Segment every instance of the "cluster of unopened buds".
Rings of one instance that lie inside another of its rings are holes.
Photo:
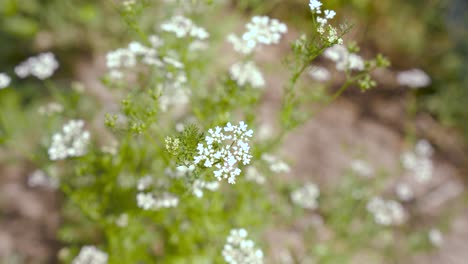
[[[241,171],[237,166],[238,162],[245,165],[249,164],[252,157],[250,154],[250,147],[248,143],[253,134],[253,131],[247,129],[247,125],[242,121],[237,125],[233,125],[229,123],[223,128],[218,126],[213,129],[208,129],[208,134],[205,138],[205,144],[200,143],[197,148],[198,152],[198,155],[194,157],[194,164],[202,164],[203,166],[208,168],[215,167],[214,175],[218,180],[227,179],[229,183],[234,184],[236,180],[236,176],[240,175]]]

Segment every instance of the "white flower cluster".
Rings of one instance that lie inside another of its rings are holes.
[[[192,191],[195,196],[199,198],[203,197],[204,193],[203,190],[205,189],[210,191],[214,191],[218,190],[220,185],[219,182],[220,181],[205,181],[197,179],[198,180],[195,180],[192,187]]]
[[[402,201],[406,202],[412,200],[414,197],[414,193],[411,187],[406,183],[398,183],[395,188],[395,192],[398,198]]]
[[[407,86],[414,89],[425,87],[431,84],[431,78],[423,71],[419,69],[410,69],[412,70],[403,71],[398,73],[397,76],[397,81],[400,85]]]
[[[331,76],[330,72],[325,68],[320,66],[312,66],[308,73],[311,78],[315,80],[320,82],[324,82],[329,80]]]
[[[11,78],[6,74],[4,73],[0,73],[0,89],[1,89],[5,88],[9,86],[11,82]]]
[[[48,150],[49,158],[52,160],[60,160],[64,159],[68,157],[77,157],[85,155],[87,151],[87,147],[89,143],[90,139],[90,133],[84,129],[84,121],[80,120],[71,120],[62,127],[62,132],[56,133],[52,136],[52,143]]]
[[[158,53],[158,49],[164,42],[154,34],[148,38],[152,47],[148,47],[136,41],[131,42],[126,48],[122,48],[109,52],[106,56],[106,62],[110,78],[116,80],[124,78],[126,70],[130,70],[136,67],[140,63],[149,66],[155,66],[165,70],[157,71],[164,74],[165,83],[157,87],[161,93],[159,100],[161,110],[166,111],[170,105],[185,105],[189,100],[190,91],[184,86],[187,82],[187,77],[184,64],[175,58],[177,54],[171,53],[166,56],[162,56]]]
[[[55,57],[53,53],[49,52],[45,52],[47,53],[42,53],[34,57],[29,58],[15,67],[15,72],[17,76],[21,78],[25,78],[31,75],[36,77],[42,80],[46,79],[52,76],[54,72],[59,68],[59,64]]]
[[[277,157],[267,153],[263,153],[261,159],[264,161],[268,164],[271,171],[277,173],[286,173],[290,172],[290,168],[288,164],[282,160]]]
[[[247,168],[245,177],[247,181],[256,182],[254,183],[260,184],[260,185],[265,183],[266,181],[266,180],[265,176],[260,173],[257,168],[251,166]]]
[[[255,249],[255,243],[251,240],[247,239],[248,232],[242,228],[240,229],[234,229],[230,231],[230,235],[227,237],[227,241],[222,252],[222,254],[226,262],[230,264],[263,264],[263,253],[261,249]]]
[[[318,25],[318,33],[327,39],[328,42],[342,44],[343,40],[338,36],[338,32],[336,28],[328,24],[328,21],[334,18],[336,14],[336,12],[332,10],[324,10],[322,13],[322,3],[317,0],[310,0],[309,6],[313,14],[317,15],[316,17],[316,21]],[[323,15],[324,16],[318,16]]]
[[[396,201],[392,200],[385,200],[380,197],[373,197],[367,204],[367,210],[373,214],[374,220],[377,224],[386,226],[395,225],[400,225],[406,221],[406,213],[402,205]]]
[[[254,42],[257,44],[271,45],[272,44],[278,44],[283,34],[287,33],[287,28],[286,24],[282,23],[276,19],[270,18],[267,16],[254,16],[249,23],[246,24],[247,31],[242,35],[242,39],[250,43]]]
[[[38,112],[39,114],[49,116],[54,114],[63,112],[64,108],[63,105],[60,104],[56,102],[50,102],[45,105],[41,106],[38,108]]]
[[[250,147],[248,143],[253,134],[253,130],[247,130],[247,125],[242,121],[237,125],[233,125],[229,123],[223,128],[218,126],[213,129],[208,129],[208,134],[205,138],[205,144],[198,144],[198,156],[194,156],[194,163],[198,164],[203,162],[203,167],[215,167],[214,175],[218,180],[227,179],[229,183],[234,184],[237,176],[240,175],[241,171],[236,165],[241,162],[245,165],[249,164],[252,157],[249,153],[250,151]]]
[[[109,75],[112,79],[121,79],[124,75],[122,70],[126,68],[129,69],[134,68],[139,60],[146,65],[157,66],[162,67],[163,63],[160,59],[158,55],[157,48],[161,45],[160,40],[161,41],[158,37],[153,35],[154,36],[150,36],[151,47],[148,47],[136,41],[131,42],[126,48],[120,48],[113,51],[108,52],[106,56],[106,64],[108,69],[110,70]]]
[[[172,194],[168,193],[164,193],[161,195],[157,197],[154,194],[150,193],[145,193],[141,192],[137,194],[137,206],[145,210],[157,210],[163,208],[168,208],[175,207],[178,205],[179,201],[178,197]]]
[[[357,159],[356,159],[351,162],[351,168],[353,172],[362,177],[369,178],[373,176],[374,172],[374,170],[369,163],[363,160]]]
[[[72,264],[106,264],[108,261],[108,254],[100,250],[94,246],[86,246],[82,247],[78,256],[73,259]]]
[[[428,233],[428,236],[429,240],[433,246],[438,247],[442,246],[442,245],[444,241],[442,233],[439,229],[432,228]]]
[[[248,84],[254,88],[263,88],[265,85],[265,81],[263,76],[261,72],[257,67],[253,61],[249,61],[244,63],[240,62],[233,64],[230,68],[229,72],[232,79],[235,80],[238,85],[241,86]]]
[[[151,175],[147,175],[141,178],[137,181],[137,189],[138,191],[142,191],[146,190],[151,186],[152,186],[154,182],[152,177]]]
[[[318,208],[318,199],[320,195],[320,191],[316,184],[312,183],[307,183],[302,187],[296,190],[291,193],[291,199],[294,204],[303,208],[313,210]]]
[[[183,16],[178,15],[171,18],[169,21],[165,22],[161,25],[161,29],[167,32],[171,32],[175,34],[177,38],[192,37],[200,40],[204,40],[209,37],[209,33],[205,29],[194,24],[192,20]]]
[[[169,167],[165,169],[165,174],[172,178],[180,178],[188,176],[191,173],[195,170],[195,166],[192,164],[193,165],[185,166],[179,166],[174,170],[170,168]]]
[[[258,46],[263,44],[264,45],[278,44],[283,34],[287,33],[287,26],[279,21],[280,20],[270,18],[266,16],[254,16],[249,23],[246,24],[246,31],[240,38],[234,34],[229,34],[226,40],[233,45],[234,50],[242,54],[249,54]]]
[[[40,170],[36,170],[28,176],[28,180],[27,182],[28,186],[33,188],[38,187],[40,187],[52,189],[56,189],[59,187],[59,183],[58,179],[48,176],[44,171]]]
[[[244,55],[251,54],[255,49],[257,47],[261,45],[270,45],[279,43],[283,33],[284,35],[287,31],[287,26],[276,19],[273,19],[266,16],[254,16],[249,23],[246,24],[246,32],[244,32],[241,38],[234,34],[229,34],[227,37],[227,41],[231,43],[235,51]],[[230,73],[231,78],[236,81],[239,86],[243,86],[249,84],[255,88],[260,88],[265,86],[265,81],[263,76],[252,60],[247,62],[240,62],[231,66]]]
[[[425,182],[429,181],[432,177],[433,173],[433,165],[431,157],[433,153],[433,149],[430,143],[426,140],[419,140],[416,145],[414,151],[409,152],[404,152],[401,156],[401,161],[404,168],[412,173],[419,182]]]
[[[327,58],[336,63],[336,69],[340,71],[353,70],[362,71],[365,67],[364,59],[363,61],[362,57],[354,53],[350,53],[345,46],[339,44],[335,44],[335,45],[325,50],[324,55]]]

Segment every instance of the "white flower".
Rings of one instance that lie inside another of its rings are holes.
[[[72,264],[106,264],[108,261],[108,254],[100,250],[94,246],[86,246],[82,247],[78,256],[73,259]]]
[[[415,146],[415,153],[420,156],[428,157],[432,156],[432,155],[434,151],[432,146],[427,140],[423,139],[417,142]]]
[[[358,159],[351,161],[351,168],[353,171],[353,172],[362,177],[364,177],[369,178],[373,176],[374,172],[374,170],[369,163],[363,160]]]
[[[248,84],[255,88],[261,88],[265,86],[265,81],[262,74],[255,64],[251,61],[244,63],[240,62],[232,65],[229,72],[232,79],[236,81],[239,86],[243,86]]]
[[[324,55],[327,58],[335,62],[336,64],[336,69],[340,71],[350,70],[354,70],[361,71],[364,69],[365,65],[363,59],[358,55],[353,53],[349,53],[345,46],[339,44],[335,44],[335,45],[325,50]]]
[[[438,247],[442,246],[443,242],[443,236],[440,230],[434,228],[430,230],[428,234],[429,242],[430,240],[431,244],[437,247]]]
[[[143,193],[141,192],[137,194],[137,206],[145,210],[158,210],[162,208],[166,208],[175,207],[178,205],[179,199],[175,195],[168,193],[164,193],[161,195],[157,197],[154,194],[150,193]]]
[[[296,190],[291,193],[291,199],[293,203],[303,208],[307,209],[311,209],[313,210],[318,208],[318,200],[317,200],[320,194],[320,191],[316,184],[312,183],[307,183],[302,187]]]
[[[324,12],[326,20],[327,19],[333,19],[335,17],[336,13],[335,11],[331,10],[325,10]]]
[[[147,176],[140,178],[137,183],[137,190],[139,191],[143,191],[149,188],[153,183],[153,179],[151,175],[147,175]]]
[[[8,87],[10,85],[11,79],[8,75],[4,73],[0,73],[0,89],[2,89]]]
[[[402,205],[396,201],[392,200],[384,200],[379,197],[373,197],[367,204],[367,210],[373,214],[374,220],[377,224],[386,226],[395,225],[400,225],[406,221],[406,213]]]
[[[241,162],[245,165],[249,164],[252,157],[250,154],[250,147],[248,143],[253,134],[253,130],[247,130],[247,125],[242,121],[237,125],[233,125],[229,123],[223,128],[218,126],[213,129],[208,129],[208,134],[205,138],[205,144],[198,144],[198,156],[194,156],[194,164],[201,164],[205,167],[215,167],[214,175],[218,180],[227,179],[229,183],[234,184],[237,176],[240,175],[241,171],[236,165]]]
[[[60,104],[55,102],[51,102],[38,108],[38,113],[44,115],[49,116],[54,114],[63,112],[64,108],[63,105]]]
[[[290,168],[288,164],[282,160],[281,160],[277,157],[267,153],[263,153],[261,158],[270,165],[269,166],[269,167],[272,172],[279,173],[286,173],[290,172]]]
[[[318,0],[310,0],[309,6],[312,12],[321,13],[321,9],[322,3]]]
[[[239,38],[237,35],[233,34],[229,34],[227,37],[227,41],[231,43],[232,44],[235,51],[240,53],[243,54],[249,54],[254,50],[256,46],[256,42],[253,40],[244,40],[243,38]]]
[[[44,171],[40,170],[36,170],[28,176],[28,179],[27,183],[29,187],[41,187],[53,189],[57,189],[59,187],[59,183],[58,179],[48,176]]]
[[[177,38],[191,37],[202,40],[209,38],[209,33],[203,28],[197,26],[189,19],[185,17],[181,16],[173,16],[169,21],[165,22],[161,26],[162,31],[171,32],[175,34]]]
[[[250,22],[246,26],[247,30],[242,36],[243,40],[248,41],[253,41],[257,43],[268,45],[275,44],[279,43],[281,36],[287,32],[287,26],[283,23],[279,22],[277,19],[273,19],[266,16],[254,16]]]
[[[395,192],[398,198],[402,201],[409,201],[413,199],[414,198],[414,194],[413,191],[409,185],[405,183],[398,183],[395,188]]]
[[[60,160],[64,159],[68,157],[77,157],[85,155],[87,151],[87,147],[90,139],[90,135],[88,131],[84,130],[84,121],[80,120],[71,120],[63,126],[62,131],[53,135],[52,139],[52,143],[48,150],[49,158],[52,160]]]
[[[248,167],[246,171],[246,180],[249,181],[254,182],[261,185],[262,183],[263,185],[266,181],[265,177],[254,167],[250,166],[252,167]]]
[[[330,79],[331,75],[329,71],[325,68],[320,66],[312,66],[308,73],[310,77],[317,81],[322,82],[328,81]]]
[[[120,215],[119,216],[115,221],[116,225],[123,228],[123,227],[127,227],[128,226],[129,218],[128,214],[124,213]]]
[[[53,53],[48,52],[46,53],[42,53],[34,57],[29,58],[15,67],[15,72],[17,76],[21,78],[25,78],[32,75],[42,80],[46,79],[52,76],[54,72],[58,69],[59,65]]]
[[[425,182],[429,181],[432,177],[433,173],[433,165],[431,157],[433,153],[433,149],[429,142],[425,140],[420,140],[416,145],[414,151],[410,152],[404,152],[401,156],[401,160],[403,168],[414,174],[415,178],[420,182]]]
[[[197,179],[197,180],[194,181],[192,188],[192,192],[195,196],[199,198],[203,197],[204,192],[203,191],[204,189],[212,191],[216,191],[219,187],[220,186],[218,181],[211,181],[209,182]]]
[[[227,238],[222,254],[226,262],[230,264],[263,264],[263,252],[259,249],[255,249],[255,243],[251,240],[247,239],[248,232],[244,229],[234,229],[230,231],[230,234]]]
[[[400,85],[407,86],[414,89],[419,88],[425,87],[431,84],[431,78],[423,71],[419,69],[410,69],[412,70],[403,71],[398,73],[397,76],[397,81]]]

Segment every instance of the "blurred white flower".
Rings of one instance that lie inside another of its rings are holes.
[[[409,201],[413,199],[414,198],[414,194],[413,191],[409,185],[405,183],[398,183],[395,187],[395,192],[398,198],[402,201]]]
[[[84,121],[80,120],[71,120],[63,126],[62,131],[54,134],[52,138],[52,143],[48,150],[49,158],[52,160],[60,160],[64,159],[68,157],[77,157],[85,155],[87,151],[87,147],[90,139],[90,135],[88,131],[84,130]]]
[[[317,209],[318,207],[318,198],[320,195],[320,191],[316,184],[312,183],[307,183],[302,187],[296,190],[291,193],[291,199],[293,203],[303,208],[308,209]]]
[[[425,140],[420,140],[416,145],[414,151],[409,151],[402,153],[401,157],[401,161],[403,168],[411,172],[419,182],[427,182],[432,178],[433,174],[433,163],[431,157],[433,153],[433,149],[429,142]]]
[[[351,168],[353,171],[353,172],[362,177],[364,177],[369,178],[373,176],[374,172],[374,170],[369,163],[363,160],[357,159],[351,161]]]
[[[40,187],[52,189],[57,189],[59,186],[59,180],[46,174],[44,171],[40,170],[36,170],[28,176],[28,180],[27,183],[29,187]]]
[[[429,240],[433,246],[439,247],[442,246],[443,242],[444,241],[443,236],[440,230],[434,228],[429,231],[428,236]]]
[[[31,75],[36,77],[42,80],[46,79],[52,76],[54,72],[59,68],[59,64],[55,57],[53,53],[49,52],[45,52],[47,53],[42,53],[36,56],[28,58],[27,60],[21,63],[15,67],[15,72],[17,76],[21,78],[25,78]]]
[[[261,72],[257,67],[253,61],[251,61],[244,63],[240,62],[232,65],[229,71],[231,78],[236,81],[239,86],[243,86],[248,84],[255,88],[263,88],[265,85],[265,81]]]
[[[137,185],[137,190],[139,191],[143,191],[148,189],[154,183],[153,179],[151,175],[148,175],[143,177],[139,179],[138,178]]]
[[[143,193],[141,192],[137,194],[137,206],[145,210],[158,210],[162,208],[168,208],[175,207],[178,205],[179,201],[178,197],[172,194],[168,193],[164,193],[158,196],[153,195],[155,194],[149,193]]]
[[[254,183],[260,184],[260,185],[265,183],[266,181],[265,176],[262,175],[258,170],[258,169],[252,166],[251,166],[247,168],[246,172],[246,176],[245,176],[247,181],[256,182]]]
[[[358,55],[354,53],[350,53],[344,46],[339,44],[335,44],[335,45],[325,50],[324,55],[327,58],[335,62],[336,64],[336,69],[340,71],[351,70],[355,70],[360,71],[364,70],[364,60]]]
[[[282,160],[275,156],[267,153],[263,153],[265,154],[262,154],[261,159],[268,163],[271,171],[277,173],[286,173],[290,172],[290,168],[288,164]]]
[[[367,210],[373,214],[374,220],[377,224],[386,226],[395,225],[399,225],[405,222],[407,217],[406,213],[402,205],[396,201],[392,200],[384,200],[379,197],[373,197],[367,204]]]
[[[0,89],[2,89],[8,87],[10,85],[11,79],[8,75],[4,73],[0,73]]]
[[[237,52],[243,54],[249,54],[254,50],[256,46],[256,42],[253,40],[245,40],[241,38],[234,34],[229,34],[227,37],[227,41],[233,45],[233,49]]]
[[[275,44],[279,43],[281,36],[287,32],[287,26],[283,23],[276,19],[270,18],[266,16],[254,16],[249,23],[246,24],[247,31],[242,35],[242,38],[247,41],[253,41],[257,43],[268,45]]]
[[[164,22],[161,26],[162,31],[171,32],[175,34],[177,38],[191,37],[202,40],[209,38],[209,33],[205,29],[200,27],[196,25],[189,19],[181,15],[172,17],[169,21]]]
[[[73,259],[72,264],[106,264],[108,261],[108,254],[100,250],[94,246],[86,246],[82,247],[78,256]]]
[[[230,264],[263,264],[263,252],[259,249],[255,249],[255,243],[251,240],[247,239],[248,232],[242,228],[240,229],[234,229],[230,231],[230,235],[227,237],[227,241],[222,252],[222,254],[226,262]]]
[[[320,82],[324,82],[329,80],[331,76],[330,72],[325,68],[320,66],[312,66],[309,72],[308,73],[311,78],[315,80]]]
[[[123,228],[123,227],[127,227],[128,226],[129,218],[128,214],[124,213],[120,215],[119,216],[115,221],[116,225]]]
[[[45,105],[41,106],[38,108],[38,112],[39,114],[49,116],[54,114],[63,112],[64,108],[63,105],[60,104],[56,102],[50,102]]]
[[[431,84],[431,78],[423,71],[419,69],[410,69],[412,70],[403,71],[398,73],[397,76],[397,81],[400,85],[407,86],[414,89],[419,88],[425,87]]]
[[[195,196],[199,198],[203,197],[204,193],[203,190],[205,189],[211,191],[216,191],[219,187],[220,186],[219,181],[210,181],[210,182],[197,179],[198,180],[195,180],[192,187],[192,191]]]

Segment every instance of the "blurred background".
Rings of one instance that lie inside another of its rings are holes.
[[[436,150],[436,176],[434,181],[418,191],[418,195],[427,198],[418,206],[422,222],[430,220],[446,208],[456,208],[449,214],[453,227],[447,235],[445,244],[434,252],[421,254],[408,258],[408,263],[468,263],[468,207],[464,190],[468,157],[468,2],[464,0],[329,0],[324,1],[327,7],[337,12],[339,21],[346,21],[354,26],[348,38],[357,42],[363,56],[381,53],[387,56],[393,64],[386,70],[378,73],[374,76],[379,84],[375,89],[362,94],[358,89],[350,89],[341,98],[295,132],[287,141],[283,150],[294,160],[293,173],[297,178],[307,178],[310,170],[322,177],[324,182],[332,182],[354,154],[342,153],[342,145],[363,145],[373,162],[390,166],[398,161],[399,154],[408,140],[423,138],[431,142]],[[111,107],[116,104],[111,95],[101,84],[101,78],[105,70],[103,59],[107,51],[123,45],[132,39],[132,34],[116,9],[118,1],[72,0],[0,0],[0,71],[14,76],[13,69],[18,63],[39,52],[52,51],[60,61],[60,68],[53,78],[55,88],[63,90],[86,89],[93,99]],[[50,99],[50,94],[38,80],[15,80],[12,89],[0,89],[0,263],[56,263],[61,246],[59,228],[63,221],[61,195],[58,191],[28,186],[27,179],[37,166],[29,155],[36,150],[42,124],[33,117],[38,107]],[[240,21],[229,21],[229,28],[241,26],[246,19],[255,14],[267,14],[288,24],[290,41],[299,35],[305,20],[310,19],[310,12],[304,0],[226,0],[222,12],[235,15]],[[430,86],[416,91],[399,86],[395,79],[395,73],[414,68],[423,69],[432,79]],[[266,121],[279,104],[275,78],[288,75],[275,68],[267,72],[267,82],[272,86],[263,99],[260,112]],[[270,50],[259,59],[270,60],[289,51],[286,40],[280,47]],[[151,9],[141,13],[151,22]],[[227,34],[219,23],[218,34]],[[270,237],[288,237],[273,232]],[[87,108],[82,102],[77,102],[77,107]]]

